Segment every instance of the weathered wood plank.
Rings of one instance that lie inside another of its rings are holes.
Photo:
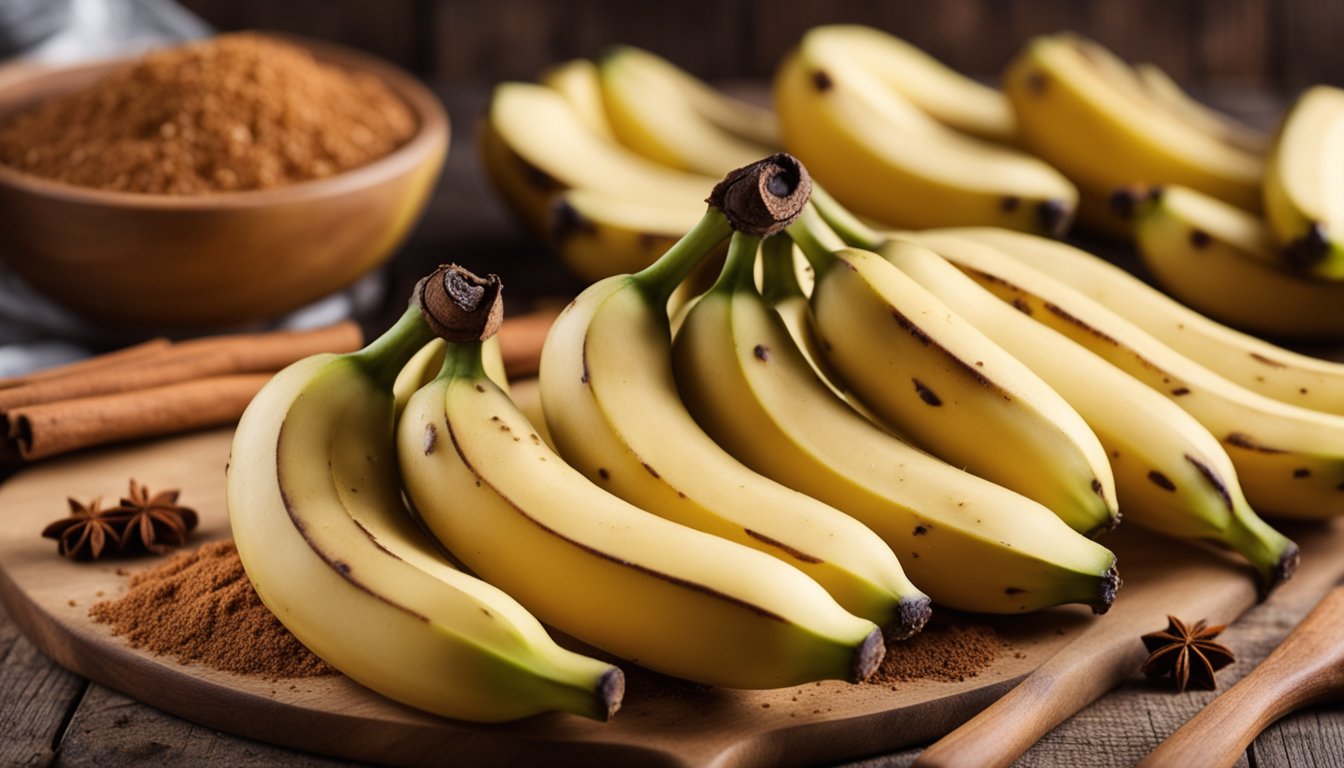
[[[186,766],[242,768],[258,768],[282,765],[292,768],[335,768],[356,764],[280,748],[236,737],[191,723],[163,713],[107,688],[95,684],[90,686],[59,746],[54,766],[116,768],[120,766]]]
[[[1274,77],[1275,63],[1271,60],[1274,53],[1272,41],[1273,16],[1282,6],[1263,0],[1201,0],[1194,9],[1191,21],[1193,25],[1192,70],[1189,80],[1208,86],[1226,84],[1263,87],[1269,85]]]
[[[1282,20],[1276,27],[1279,37],[1277,49],[1282,58],[1283,84],[1291,93],[1313,84],[1322,83],[1344,86],[1344,58],[1339,55],[1340,34],[1344,27],[1344,4],[1336,2],[1321,2],[1317,0],[1285,0],[1278,4]]]
[[[1250,749],[1256,768],[1294,768],[1302,766],[1317,768],[1344,768],[1344,703],[1335,704],[1317,708],[1280,721],[1266,730]]]
[[[43,766],[49,763],[53,754],[53,748],[69,712],[84,691],[84,681],[62,669],[43,655],[21,635],[4,610],[0,606],[0,735],[0,766]]]

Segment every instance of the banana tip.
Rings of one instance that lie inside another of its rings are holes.
[[[1114,561],[1102,576],[1099,592],[1099,601],[1092,605],[1093,613],[1099,615],[1106,613],[1114,601],[1115,597],[1123,582],[1119,574],[1117,565]]]
[[[904,639],[919,633],[924,627],[932,614],[931,601],[929,597],[922,595],[911,597],[902,597],[898,603],[898,615],[897,624],[890,635],[893,639]]]
[[[1289,541],[1272,569],[1267,573],[1262,581],[1259,597],[1262,601],[1279,586],[1291,578],[1297,570],[1300,560],[1300,549],[1296,543]]]
[[[600,713],[602,721],[608,721],[621,707],[625,690],[625,677],[623,671],[618,667],[612,666],[599,677],[597,693],[601,702],[605,705],[605,710]]]
[[[849,682],[860,682],[868,678],[875,672],[885,656],[885,641],[881,630],[875,627],[862,641],[855,655],[849,678]]]

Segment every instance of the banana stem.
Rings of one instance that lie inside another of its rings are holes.
[[[761,238],[740,231],[734,233],[731,239],[723,270],[711,290],[735,291],[745,289],[755,290],[754,270],[756,255],[761,243]]]
[[[793,241],[787,236],[775,236],[766,240],[762,247],[762,294],[770,303],[775,304],[782,300],[807,295],[798,280],[793,257]]]
[[[836,261],[835,252],[847,247],[845,242],[830,228],[814,206],[809,204],[793,224],[787,228],[787,233],[800,248],[818,277],[825,273]]]
[[[486,376],[483,359],[483,341],[468,341],[466,342],[449,342],[445,344],[445,351],[443,364],[438,375],[438,379],[451,378],[482,378]]]
[[[885,242],[885,238],[864,223],[821,188],[814,185],[811,197],[811,201],[827,224],[849,245],[868,250],[875,250]]]
[[[390,392],[398,374],[402,368],[418,350],[436,336],[426,322],[418,304],[413,302],[392,327],[358,351],[349,354],[382,390]]]
[[[719,209],[710,207],[700,221],[652,264],[631,276],[632,280],[643,288],[655,302],[665,305],[676,288],[703,259],[732,234],[733,230],[726,215]]]

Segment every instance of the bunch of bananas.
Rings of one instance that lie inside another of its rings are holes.
[[[453,718],[492,722],[559,710],[604,720],[621,705],[624,661],[697,682],[744,689],[869,676],[891,643],[921,630],[933,605],[1007,615],[1076,602],[1104,613],[1121,587],[1115,555],[1097,539],[1123,519],[1166,536],[1211,541],[1243,556],[1264,594],[1292,575],[1299,548],[1256,513],[1312,520],[1344,513],[1344,366],[1296,354],[1217,323],[1092,255],[1043,236],[1071,218],[1078,196],[1064,176],[1004,143],[1029,146],[1032,129],[1012,99],[963,78],[894,38],[853,26],[811,31],[776,80],[780,117],[717,92],[665,61],[632,47],[553,68],[541,84],[501,84],[480,129],[483,162],[504,198],[590,282],[549,330],[530,404],[512,396],[492,337],[502,318],[500,280],[445,266],[421,283],[403,320],[358,353],[311,357],[278,374],[254,400],[237,428],[228,473],[228,508],[238,550],[261,599],[312,650],[354,679],[394,699]],[[1322,276],[1332,269],[1327,209],[1295,240],[1195,189],[1166,184],[1131,199],[1138,241],[1185,241],[1213,254],[1240,242],[1295,243]],[[1182,95],[1159,70],[1137,68],[1123,82],[1248,152],[1254,142]],[[798,158],[768,148],[802,141],[827,173],[824,190]],[[1298,273],[1291,284],[1325,306],[1330,288]],[[872,175],[850,187],[838,168]],[[1087,67],[1116,70],[1094,51]],[[557,645],[548,626],[578,643]]]

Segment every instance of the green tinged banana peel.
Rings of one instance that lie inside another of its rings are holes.
[[[499,722],[557,709],[604,720],[619,707],[624,678],[618,668],[556,646],[539,623],[503,592],[450,566],[402,505],[393,456],[392,385],[402,364],[432,336],[414,307],[389,331],[361,350],[347,355],[317,355],[294,364],[275,376],[252,402],[236,430],[228,470],[227,499],[233,533],[244,567],[263,601],[301,642],[352,679],[397,701],[441,715],[469,721]]]

